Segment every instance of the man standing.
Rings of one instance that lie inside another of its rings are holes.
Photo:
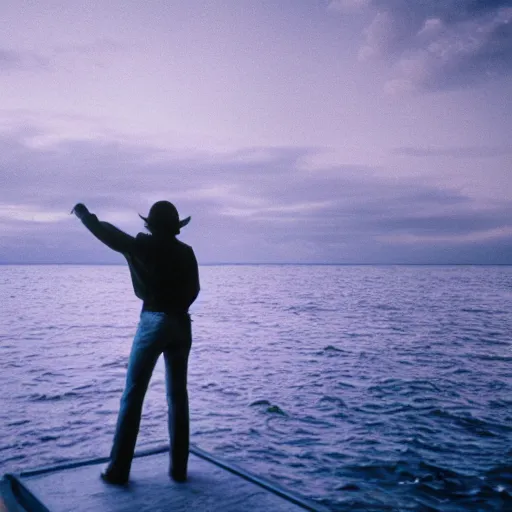
[[[170,463],[169,474],[177,483],[186,481],[189,449],[189,411],[187,387],[187,375],[188,359],[192,341],[191,322],[188,311],[199,292],[198,264],[193,249],[176,238],[182,227],[188,224],[190,217],[180,221],[175,205],[167,201],[158,201],[151,208],[147,218],[141,216],[150,234],[139,233],[136,237],[132,237],[111,224],[101,221],[81,203],[76,204],[72,211],[95,237],[112,249],[123,254],[127,260],[135,293],[143,302],[139,324],[134,338],[128,365],[125,389],[122,396],[109,464],[101,476],[106,483],[122,485],[128,481],[140,423],[143,402],[154,367],[160,355],[164,354],[166,373],[166,385],[168,405],[168,422],[170,441]]]

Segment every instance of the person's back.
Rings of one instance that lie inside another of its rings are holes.
[[[164,355],[166,370],[166,383],[169,408],[168,420],[171,445],[169,474],[175,481],[186,481],[189,446],[189,418],[187,384],[188,358],[192,342],[191,321],[188,312],[190,306],[196,299],[200,289],[197,260],[191,247],[176,239],[181,227],[189,223],[190,217],[180,221],[176,207],[167,201],[159,201],[152,206],[148,218],[142,217],[150,234],[139,233],[136,237],[132,237],[107,222],[100,221],[82,204],[77,204],[72,210],[98,239],[114,250],[123,254],[128,262],[135,294],[143,301],[139,324],[133,343],[128,366],[125,388],[123,394],[109,464],[101,476],[108,484],[125,484],[128,480],[140,423],[143,402],[154,367],[160,355]]]
[[[136,238],[137,249],[134,253],[126,255],[130,268],[135,292],[137,296],[143,300],[143,310],[174,314],[187,313],[190,307],[197,297],[199,289],[198,265],[193,251],[191,247],[175,238],[158,234],[149,235],[140,233]]]

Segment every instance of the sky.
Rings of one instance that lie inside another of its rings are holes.
[[[182,217],[193,216],[179,238],[194,247],[199,263],[315,263],[512,264],[512,94],[512,0],[186,0],[85,0],[1,0],[0,17],[0,263],[122,263],[123,258],[99,243],[69,211],[82,201],[92,213],[134,235],[145,229],[137,213],[147,214],[152,203],[166,198],[176,205]]]

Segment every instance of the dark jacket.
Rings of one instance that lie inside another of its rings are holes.
[[[192,248],[171,235],[167,236],[139,233],[135,238],[106,222],[98,220],[97,216],[89,213],[81,217],[83,224],[101,241],[110,248],[123,254],[128,262],[135,295],[143,301],[143,310],[182,314],[187,313],[190,306],[196,299],[200,289],[197,260]]]

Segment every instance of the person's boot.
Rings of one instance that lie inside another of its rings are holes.
[[[129,477],[128,475],[118,473],[110,468],[107,467],[100,475],[100,477],[105,483],[113,485],[125,485],[128,483]]]
[[[187,481],[187,471],[185,470],[180,471],[173,468],[170,468],[169,473],[169,475],[174,481],[179,483],[183,483]]]

